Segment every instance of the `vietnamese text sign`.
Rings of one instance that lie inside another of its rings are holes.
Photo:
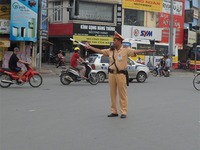
[[[0,20],[0,34],[9,34],[10,32],[10,21],[9,20],[1,19]]]
[[[13,0],[11,2],[11,13],[10,32],[10,40],[17,41],[31,41],[36,42],[37,40],[37,24],[38,6],[38,0],[29,1]]]
[[[173,8],[173,14],[176,15],[182,16],[183,14],[183,3],[182,2],[174,1]],[[163,7],[162,12],[169,14],[170,14],[171,6],[171,0],[164,0],[163,3]]]
[[[111,41],[112,43],[113,41],[113,37],[107,37],[93,36],[73,36],[73,40],[74,39],[78,41],[87,41],[91,44],[89,45],[96,45],[109,46]]]
[[[156,12],[160,12],[162,11],[163,1],[164,0],[123,0],[122,5],[123,8],[132,9],[143,10]]]

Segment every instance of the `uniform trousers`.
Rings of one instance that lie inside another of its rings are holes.
[[[121,114],[125,114],[126,116],[127,112],[128,100],[127,93],[126,76],[123,74],[122,73],[116,74],[109,73],[109,83],[110,89],[111,105],[111,113],[118,114],[117,109],[117,89],[118,91],[120,103],[120,112]]]

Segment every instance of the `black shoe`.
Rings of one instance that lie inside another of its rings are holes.
[[[125,118],[128,117],[124,114],[123,114],[119,117],[121,118]]]
[[[108,115],[108,117],[118,117],[118,114],[110,113],[112,114]]]

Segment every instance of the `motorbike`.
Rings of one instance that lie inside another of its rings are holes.
[[[155,77],[159,74],[158,70],[158,66],[155,66],[151,71],[152,75]]]
[[[164,77],[169,77],[170,75],[170,69],[166,70],[168,71],[162,70],[164,71],[164,75],[163,73]]]
[[[60,66],[64,66],[65,64],[65,63],[64,59],[63,59],[56,57],[55,62],[56,69],[57,68]]]
[[[20,82],[18,81],[19,77],[17,72],[11,71],[10,69],[6,68],[0,68],[0,86],[3,88],[7,88],[11,86],[12,84],[21,85],[22,85],[27,82],[33,87],[36,88],[40,86],[42,84],[43,80],[42,76],[39,73],[39,72],[34,71],[32,67],[30,65],[26,64],[24,64],[27,70],[22,77],[22,81],[24,82]]]
[[[90,63],[85,62],[81,63],[84,65],[86,69],[86,73],[85,74],[86,79],[83,79],[80,75],[79,71],[77,69],[73,68],[71,68],[71,67],[67,69],[65,68],[61,71],[60,80],[60,82],[64,85],[68,85],[72,82],[78,82],[84,80],[88,81],[91,85],[95,85],[99,83],[99,78],[98,71],[92,69],[92,67],[88,64]]]

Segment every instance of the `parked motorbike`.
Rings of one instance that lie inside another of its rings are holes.
[[[40,86],[42,84],[43,80],[42,76],[39,73],[39,72],[34,71],[32,67],[29,65],[25,64],[25,65],[27,69],[26,73],[22,76],[22,81],[24,82],[19,82],[18,80],[19,78],[18,73],[10,70],[11,69],[5,68],[0,68],[0,86],[3,88],[7,88],[13,84],[20,85],[22,85],[27,82],[33,87],[36,88]]]
[[[73,68],[71,68],[65,69],[61,71],[60,80],[63,85],[68,85],[72,82],[78,82],[84,80],[88,81],[90,84],[94,85],[98,84],[99,80],[99,78],[98,74],[96,70],[92,70],[91,66],[86,62],[82,63],[85,66],[86,70],[86,71],[85,75],[86,79],[83,79],[80,75],[79,71]]]

